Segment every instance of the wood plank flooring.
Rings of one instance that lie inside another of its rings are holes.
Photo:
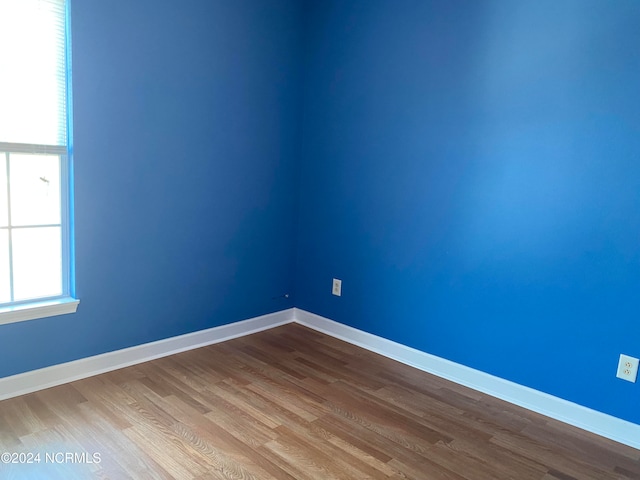
[[[5,461],[0,464],[0,478],[5,479],[273,479],[294,480],[317,479],[444,479],[497,480],[640,479],[640,451],[599,437],[454,384],[297,325],[290,325],[0,402],[0,449]],[[12,453],[18,463],[6,463],[6,453]]]

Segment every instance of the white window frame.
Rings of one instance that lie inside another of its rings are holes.
[[[0,155],[6,155],[7,163],[11,154],[42,154],[55,155],[59,156],[60,176],[60,201],[61,213],[60,218],[62,261],[62,294],[50,297],[31,299],[0,304],[0,325],[76,312],[79,300],[73,297],[74,291],[74,280],[72,228],[72,184],[71,173],[70,146],[72,127],[70,42],[69,9],[69,0],[66,0],[66,63],[67,141],[65,146],[24,144],[0,142]],[[1,228],[9,231],[13,228],[22,228],[10,226]]]
[[[10,323],[70,313],[74,313],[80,301],[71,296],[72,283],[71,274],[71,264],[72,259],[70,223],[70,184],[68,150],[66,146],[55,146],[16,144],[0,142],[0,154],[6,155],[8,163],[9,156],[14,153],[43,154],[59,156],[60,176],[61,216],[60,220],[62,259],[62,294],[57,296],[11,302],[0,305],[0,324]],[[0,227],[0,229],[7,230],[20,227]]]

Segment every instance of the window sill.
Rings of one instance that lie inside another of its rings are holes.
[[[0,325],[65,314],[75,313],[80,300],[69,297],[64,297],[57,299],[30,303],[7,307],[0,307]]]

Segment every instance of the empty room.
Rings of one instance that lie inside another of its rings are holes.
[[[640,327],[640,1],[625,0],[0,0],[0,479],[376,479],[563,480],[640,478]]]

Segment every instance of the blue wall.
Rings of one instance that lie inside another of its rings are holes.
[[[75,200],[77,297],[82,300],[76,314],[3,325],[0,334],[0,377],[243,319],[291,307],[291,299],[272,299],[293,291],[296,135],[298,126],[300,82],[300,4],[293,0],[176,1],[158,0],[74,0],[72,6],[73,71],[75,128]]]
[[[307,13],[296,306],[401,343],[637,423],[640,386],[614,378],[620,352],[640,357],[640,1],[558,0],[529,1],[324,0],[309,3]],[[331,296],[331,277],[343,279],[343,297]]]

